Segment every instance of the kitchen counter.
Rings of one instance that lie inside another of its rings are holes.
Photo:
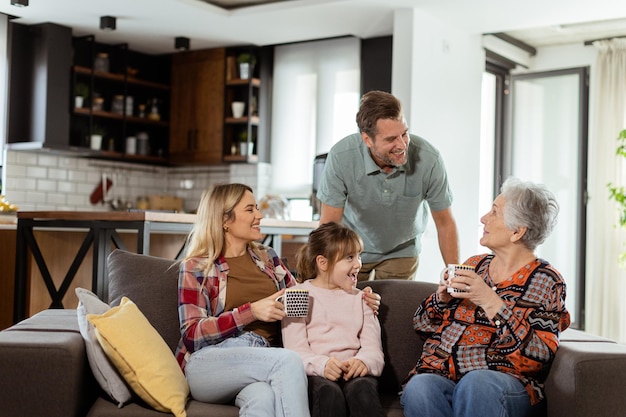
[[[115,248],[129,250],[129,244],[136,245],[136,253],[150,254],[151,239],[153,234],[160,233],[178,234],[177,238],[171,237],[169,241],[177,241],[179,249],[175,259],[182,253],[185,237],[191,229],[196,215],[164,212],[136,211],[128,212],[115,211],[107,212],[58,211],[19,211],[17,215],[17,221],[13,318],[15,322],[26,318],[30,300],[34,288],[47,294],[51,300],[49,308],[65,308],[64,299],[69,290],[79,285],[85,286],[85,273],[89,274],[91,283],[86,285],[103,300],[108,300],[108,285],[106,261],[109,254]],[[91,264],[91,273],[84,271],[79,272],[84,261],[86,265]],[[133,241],[128,243],[131,234]],[[125,231],[125,237],[119,234]],[[30,308],[31,315],[34,308]]]
[[[108,300],[108,283],[106,261],[109,253],[116,248],[127,250],[136,244],[136,252],[155,256],[168,257],[150,251],[152,241],[164,234],[170,246],[176,244],[173,259],[179,258],[183,251],[186,237],[191,230],[196,219],[196,214],[149,211],[120,211],[98,212],[74,211],[21,211],[1,226],[16,229],[15,281],[13,313],[14,323],[39,310],[40,306],[29,306],[33,291],[45,294],[41,302],[46,303],[45,299],[52,300],[48,307],[57,308],[73,308],[73,289],[77,286],[90,287],[103,300]],[[266,236],[264,243],[271,245],[281,255],[282,235],[307,236],[319,223],[312,221],[294,221],[271,219],[261,219],[261,230]],[[67,293],[71,301],[64,299]],[[68,259],[64,263],[60,258]]]

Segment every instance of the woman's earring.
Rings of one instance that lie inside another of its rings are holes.
[[[230,231],[229,230],[228,226],[223,226],[224,231],[226,232]]]

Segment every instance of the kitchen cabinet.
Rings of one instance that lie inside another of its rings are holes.
[[[98,158],[122,159],[135,162],[158,163],[166,163],[169,138],[168,106],[170,97],[169,72],[169,56],[149,55],[129,50],[127,44],[111,45],[96,42],[93,36],[73,38],[74,59],[72,69],[72,80],[75,93],[81,92],[85,97],[82,103],[76,101],[72,94],[71,115],[70,145],[77,148],[91,149]],[[141,138],[144,146],[132,148],[126,147],[127,137]],[[101,135],[101,144],[93,147],[93,134]]]
[[[10,21],[9,26],[8,61],[9,87],[7,141],[9,149],[47,149],[96,158],[104,158],[146,163],[166,163],[169,137],[169,55],[150,55],[129,50],[127,44],[111,45],[95,42],[95,36],[73,37],[71,28],[50,23],[27,25]],[[125,137],[145,133],[149,143],[143,155],[129,155],[125,153]],[[149,118],[151,106],[140,116],[139,105],[155,104],[159,111],[159,118]],[[90,148],[90,136],[101,131],[104,136],[96,150]],[[108,64],[104,67],[95,65],[96,57],[106,54]],[[115,109],[113,102],[118,97],[123,104],[121,109]],[[80,104],[75,99],[75,95],[79,93],[85,97]],[[125,107],[130,97],[133,106]]]
[[[273,50],[271,47],[260,47],[245,46],[226,49],[224,92],[224,124],[223,161],[228,162],[269,162],[269,123],[271,66]],[[244,109],[242,114],[235,114],[237,104]],[[241,63],[247,66],[241,69]]]
[[[175,165],[211,164],[222,164],[224,105],[225,48],[212,49],[179,53],[172,56],[169,161]]]

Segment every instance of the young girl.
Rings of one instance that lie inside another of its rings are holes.
[[[385,416],[378,396],[376,377],[382,373],[384,363],[379,322],[372,310],[363,302],[361,292],[356,287],[358,273],[361,267],[360,253],[363,247],[360,237],[347,227],[331,222],[322,225],[309,234],[308,244],[301,248],[297,257],[298,276],[305,281],[295,287],[309,290],[310,300],[309,314],[306,318],[284,318],[282,322],[283,347],[296,351],[302,359],[308,379],[309,403],[312,417]]]

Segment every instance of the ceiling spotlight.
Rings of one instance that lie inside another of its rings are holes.
[[[189,50],[190,46],[190,39],[186,37],[176,37],[175,40],[175,49],[180,51],[184,51]]]
[[[100,29],[108,31],[112,31],[116,29],[116,18],[112,16],[102,16],[100,19]]]
[[[29,5],[29,0],[11,0],[11,5],[19,7],[25,7]]]

